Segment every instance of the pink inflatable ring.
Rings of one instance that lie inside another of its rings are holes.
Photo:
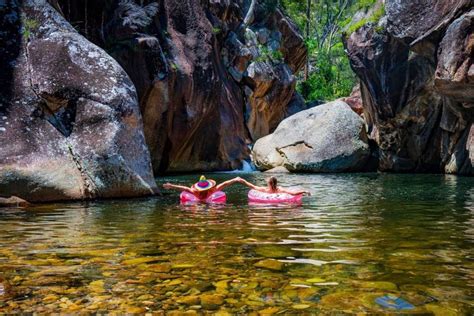
[[[302,202],[303,194],[294,195],[286,193],[271,193],[263,192],[255,190],[250,190],[248,193],[248,198],[251,203],[274,204],[282,203],[301,204]]]
[[[205,199],[201,199],[193,194],[189,192],[185,191],[182,191],[180,195],[180,202],[183,203],[200,203],[217,204],[221,204],[226,203],[226,194],[222,191],[217,191],[213,193],[208,197]]]

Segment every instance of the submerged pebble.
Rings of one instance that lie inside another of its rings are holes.
[[[282,270],[284,265],[280,262],[276,260],[272,259],[266,259],[258,262],[254,265],[255,267],[268,269],[271,270],[280,271]]]
[[[472,283],[468,277],[474,275],[466,244],[466,212],[449,201],[445,203],[458,211],[442,217],[446,223],[440,226],[438,222],[446,207],[443,203],[431,204],[429,211],[417,208],[408,213],[393,209],[385,200],[375,200],[372,191],[367,197],[363,188],[349,189],[344,185],[347,194],[335,196],[331,190],[319,195],[315,204],[311,201],[299,208],[254,208],[239,202],[221,209],[208,206],[185,208],[169,200],[100,202],[88,205],[40,205],[26,213],[3,214],[0,218],[0,313],[69,314],[114,312],[118,314],[187,315],[217,314],[222,315],[353,314],[383,314],[390,310],[376,303],[376,298],[391,294],[401,297],[414,306],[414,310],[405,310],[404,314],[472,315]],[[296,176],[301,184],[309,178]],[[337,201],[347,196],[347,205]]]

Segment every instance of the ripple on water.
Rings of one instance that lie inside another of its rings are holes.
[[[303,206],[263,206],[247,205],[245,188],[235,186],[229,190],[229,204],[222,206],[197,205],[177,206],[177,193],[162,198],[42,205],[24,209],[1,210],[0,219],[0,310],[7,313],[15,311],[46,313],[87,311],[91,312],[112,311],[127,313],[140,313],[165,310],[194,311],[222,311],[245,314],[255,311],[263,313],[321,312],[378,313],[387,311],[374,300],[389,293],[407,301],[415,307],[403,313],[468,314],[474,312],[474,246],[474,216],[472,179],[427,175],[392,175],[370,174],[335,175],[291,175],[285,175],[284,184],[302,186],[311,190],[313,197],[305,198]],[[193,180],[194,175],[159,179],[187,183]],[[263,184],[264,174],[243,175],[256,183]],[[226,174],[215,174],[217,180],[227,178]]]

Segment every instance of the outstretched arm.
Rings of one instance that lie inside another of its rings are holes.
[[[257,190],[264,190],[267,188],[263,187],[260,187],[253,184],[242,178],[239,178],[239,181],[240,183],[245,185],[252,189]]]
[[[240,182],[241,177],[237,177],[223,182],[221,183],[216,186],[216,190],[219,191],[223,190],[224,188],[230,185]]]
[[[309,196],[312,194],[308,191],[302,190],[294,190],[286,189],[279,187],[278,190],[280,192],[295,195],[305,194]]]
[[[192,193],[193,193],[192,189],[188,187],[184,186],[176,185],[169,183],[165,183],[164,185],[163,183],[163,188],[168,189],[172,189],[176,190],[185,191]]]

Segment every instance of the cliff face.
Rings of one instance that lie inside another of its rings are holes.
[[[222,0],[218,1],[166,0],[158,2],[148,1],[119,1],[103,0],[91,2],[79,1],[55,0],[50,2],[86,37],[104,49],[122,65],[137,88],[147,143],[149,147],[155,172],[233,169],[240,167],[242,160],[249,158],[248,144],[273,131],[281,120],[288,115],[288,105],[295,92],[295,79],[293,74],[303,66],[306,54],[306,50],[301,37],[292,22],[277,9],[257,5],[247,28],[242,23],[249,8],[251,1]],[[296,111],[304,108],[304,103],[298,103]]]
[[[157,191],[152,172],[236,169],[249,157],[248,144],[274,131],[283,118],[305,109],[305,103],[295,91],[295,75],[304,65],[306,51],[302,38],[292,22],[270,1],[259,1],[252,12],[250,0],[177,1],[89,0],[12,0],[0,2],[0,65],[3,72],[0,76],[0,195],[17,195],[30,201],[147,195]],[[369,136],[378,146],[380,169],[384,171],[437,172],[472,174],[474,161],[474,73],[473,0],[449,1],[430,0],[405,2],[386,0],[386,16],[376,25],[364,26],[348,37],[345,43],[353,69],[359,77],[364,117],[368,126]]]
[[[366,25],[349,36],[346,40],[346,46],[352,67],[360,79],[365,119],[368,125],[370,136],[379,146],[379,169],[383,171],[422,172],[441,172],[463,174],[474,174],[474,102],[473,95],[474,55],[473,10],[474,2],[470,0],[456,1],[440,1],[434,0],[401,2],[393,0],[386,0],[385,4],[386,8],[386,17],[382,18],[377,25]]]

